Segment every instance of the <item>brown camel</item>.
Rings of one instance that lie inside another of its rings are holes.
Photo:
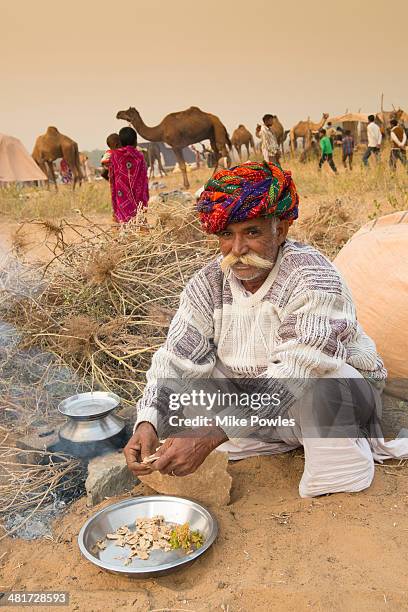
[[[390,123],[392,119],[397,119],[395,120],[400,121],[404,114],[404,112],[401,108],[397,109],[394,108],[392,111],[381,111],[375,115],[375,121],[380,128],[383,136],[388,135],[389,137],[390,131]]]
[[[52,126],[47,128],[47,132],[36,139],[32,156],[36,163],[47,176],[49,181],[52,180],[57,190],[56,179],[54,169],[53,162],[60,158],[64,158],[68,165],[73,175],[73,188],[74,190],[77,182],[81,185],[82,180],[82,176],[78,146],[76,142],[67,136],[60,133],[57,128]]]
[[[272,115],[273,119],[272,123],[270,126],[271,131],[273,132],[276,138],[277,142],[281,149],[283,156],[284,152],[284,142],[288,133],[284,130],[283,126],[276,115]]]
[[[309,120],[305,121],[301,121],[296,124],[290,131],[290,140],[292,153],[296,150],[297,146],[297,139],[302,137],[303,143],[303,147],[305,147],[305,139],[309,132],[317,132],[323,127],[329,116],[327,113],[323,113],[322,118],[319,123],[314,123]]]
[[[235,129],[232,135],[231,140],[232,145],[236,150],[239,157],[240,161],[242,161],[241,152],[242,146],[245,146],[247,151],[247,158],[249,158],[250,152],[250,147],[255,148],[254,144],[254,140],[252,135],[249,131],[244,125],[240,124],[237,129]]]
[[[148,160],[147,165],[149,169],[149,178],[152,178],[154,171],[154,167],[156,160],[158,163],[158,165],[160,176],[165,176],[166,174],[162,164],[160,151],[160,147],[159,143],[155,142],[149,142],[146,147],[147,154]]]
[[[135,108],[131,107],[127,110],[119,111],[115,117],[131,123],[141,137],[153,142],[164,142],[172,147],[183,176],[184,187],[189,189],[186,167],[182,149],[187,146],[209,139],[216,159],[216,168],[218,165],[218,161],[223,155],[229,159],[228,146],[232,146],[226,129],[217,116],[202,111],[197,107],[191,107],[183,111],[172,113],[164,117],[160,124],[154,127],[146,126]]]

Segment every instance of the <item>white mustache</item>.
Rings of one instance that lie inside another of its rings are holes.
[[[263,258],[253,252],[251,252],[246,255],[244,255],[237,257],[231,253],[230,253],[223,258],[220,265],[223,272],[227,272],[231,267],[238,263],[263,269],[273,269],[274,262]]]

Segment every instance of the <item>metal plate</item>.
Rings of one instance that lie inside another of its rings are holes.
[[[78,542],[81,552],[87,559],[96,565],[108,571],[130,576],[143,577],[162,575],[188,565],[205,552],[213,544],[218,532],[217,521],[209,511],[202,506],[190,500],[172,496],[161,495],[128,499],[102,509],[87,521],[79,533]],[[117,546],[114,541],[106,540],[107,545],[106,549],[95,553],[91,552],[98,540],[104,540],[107,533],[111,533],[121,526],[125,525],[134,530],[136,518],[151,518],[157,515],[163,515],[167,522],[181,524],[188,522],[192,530],[199,530],[204,537],[204,545],[187,556],[183,550],[174,550],[167,552],[160,550],[151,551],[148,561],[133,557],[132,564],[125,566],[124,561],[128,556],[128,549]]]
[[[58,409],[63,415],[75,418],[88,418],[97,416],[101,416],[111,411],[120,404],[120,398],[116,394],[109,392],[95,391],[74,395],[64,400],[59,404]]]

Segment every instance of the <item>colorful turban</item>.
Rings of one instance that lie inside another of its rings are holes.
[[[260,162],[248,162],[235,167],[218,171],[207,183],[197,203],[197,210],[204,230],[209,233],[217,233],[223,230],[230,223],[246,221],[256,217],[277,217],[282,220],[288,220],[290,224],[298,217],[298,209],[299,197],[290,172],[282,170],[280,166],[272,163]]]

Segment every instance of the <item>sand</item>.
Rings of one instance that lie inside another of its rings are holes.
[[[369,490],[356,494],[338,494],[312,499],[300,499],[297,488],[303,467],[302,453],[296,452],[281,456],[252,458],[229,465],[229,470],[233,478],[232,500],[228,507],[211,507],[219,522],[220,531],[218,539],[207,553],[188,568],[158,579],[133,579],[106,573],[82,558],[75,539],[85,520],[99,508],[120,498],[110,499],[94,510],[87,509],[83,498],[75,503],[64,517],[54,524],[53,539],[32,541],[6,540],[0,542],[0,588],[18,590],[40,589],[70,591],[70,610],[100,611],[127,610],[150,611],[157,610],[219,610],[225,612],[313,610],[325,611],[398,610],[406,609],[408,571],[407,560],[408,502],[407,483],[408,467],[377,467],[375,481]],[[152,493],[146,486],[138,485],[132,495]]]

